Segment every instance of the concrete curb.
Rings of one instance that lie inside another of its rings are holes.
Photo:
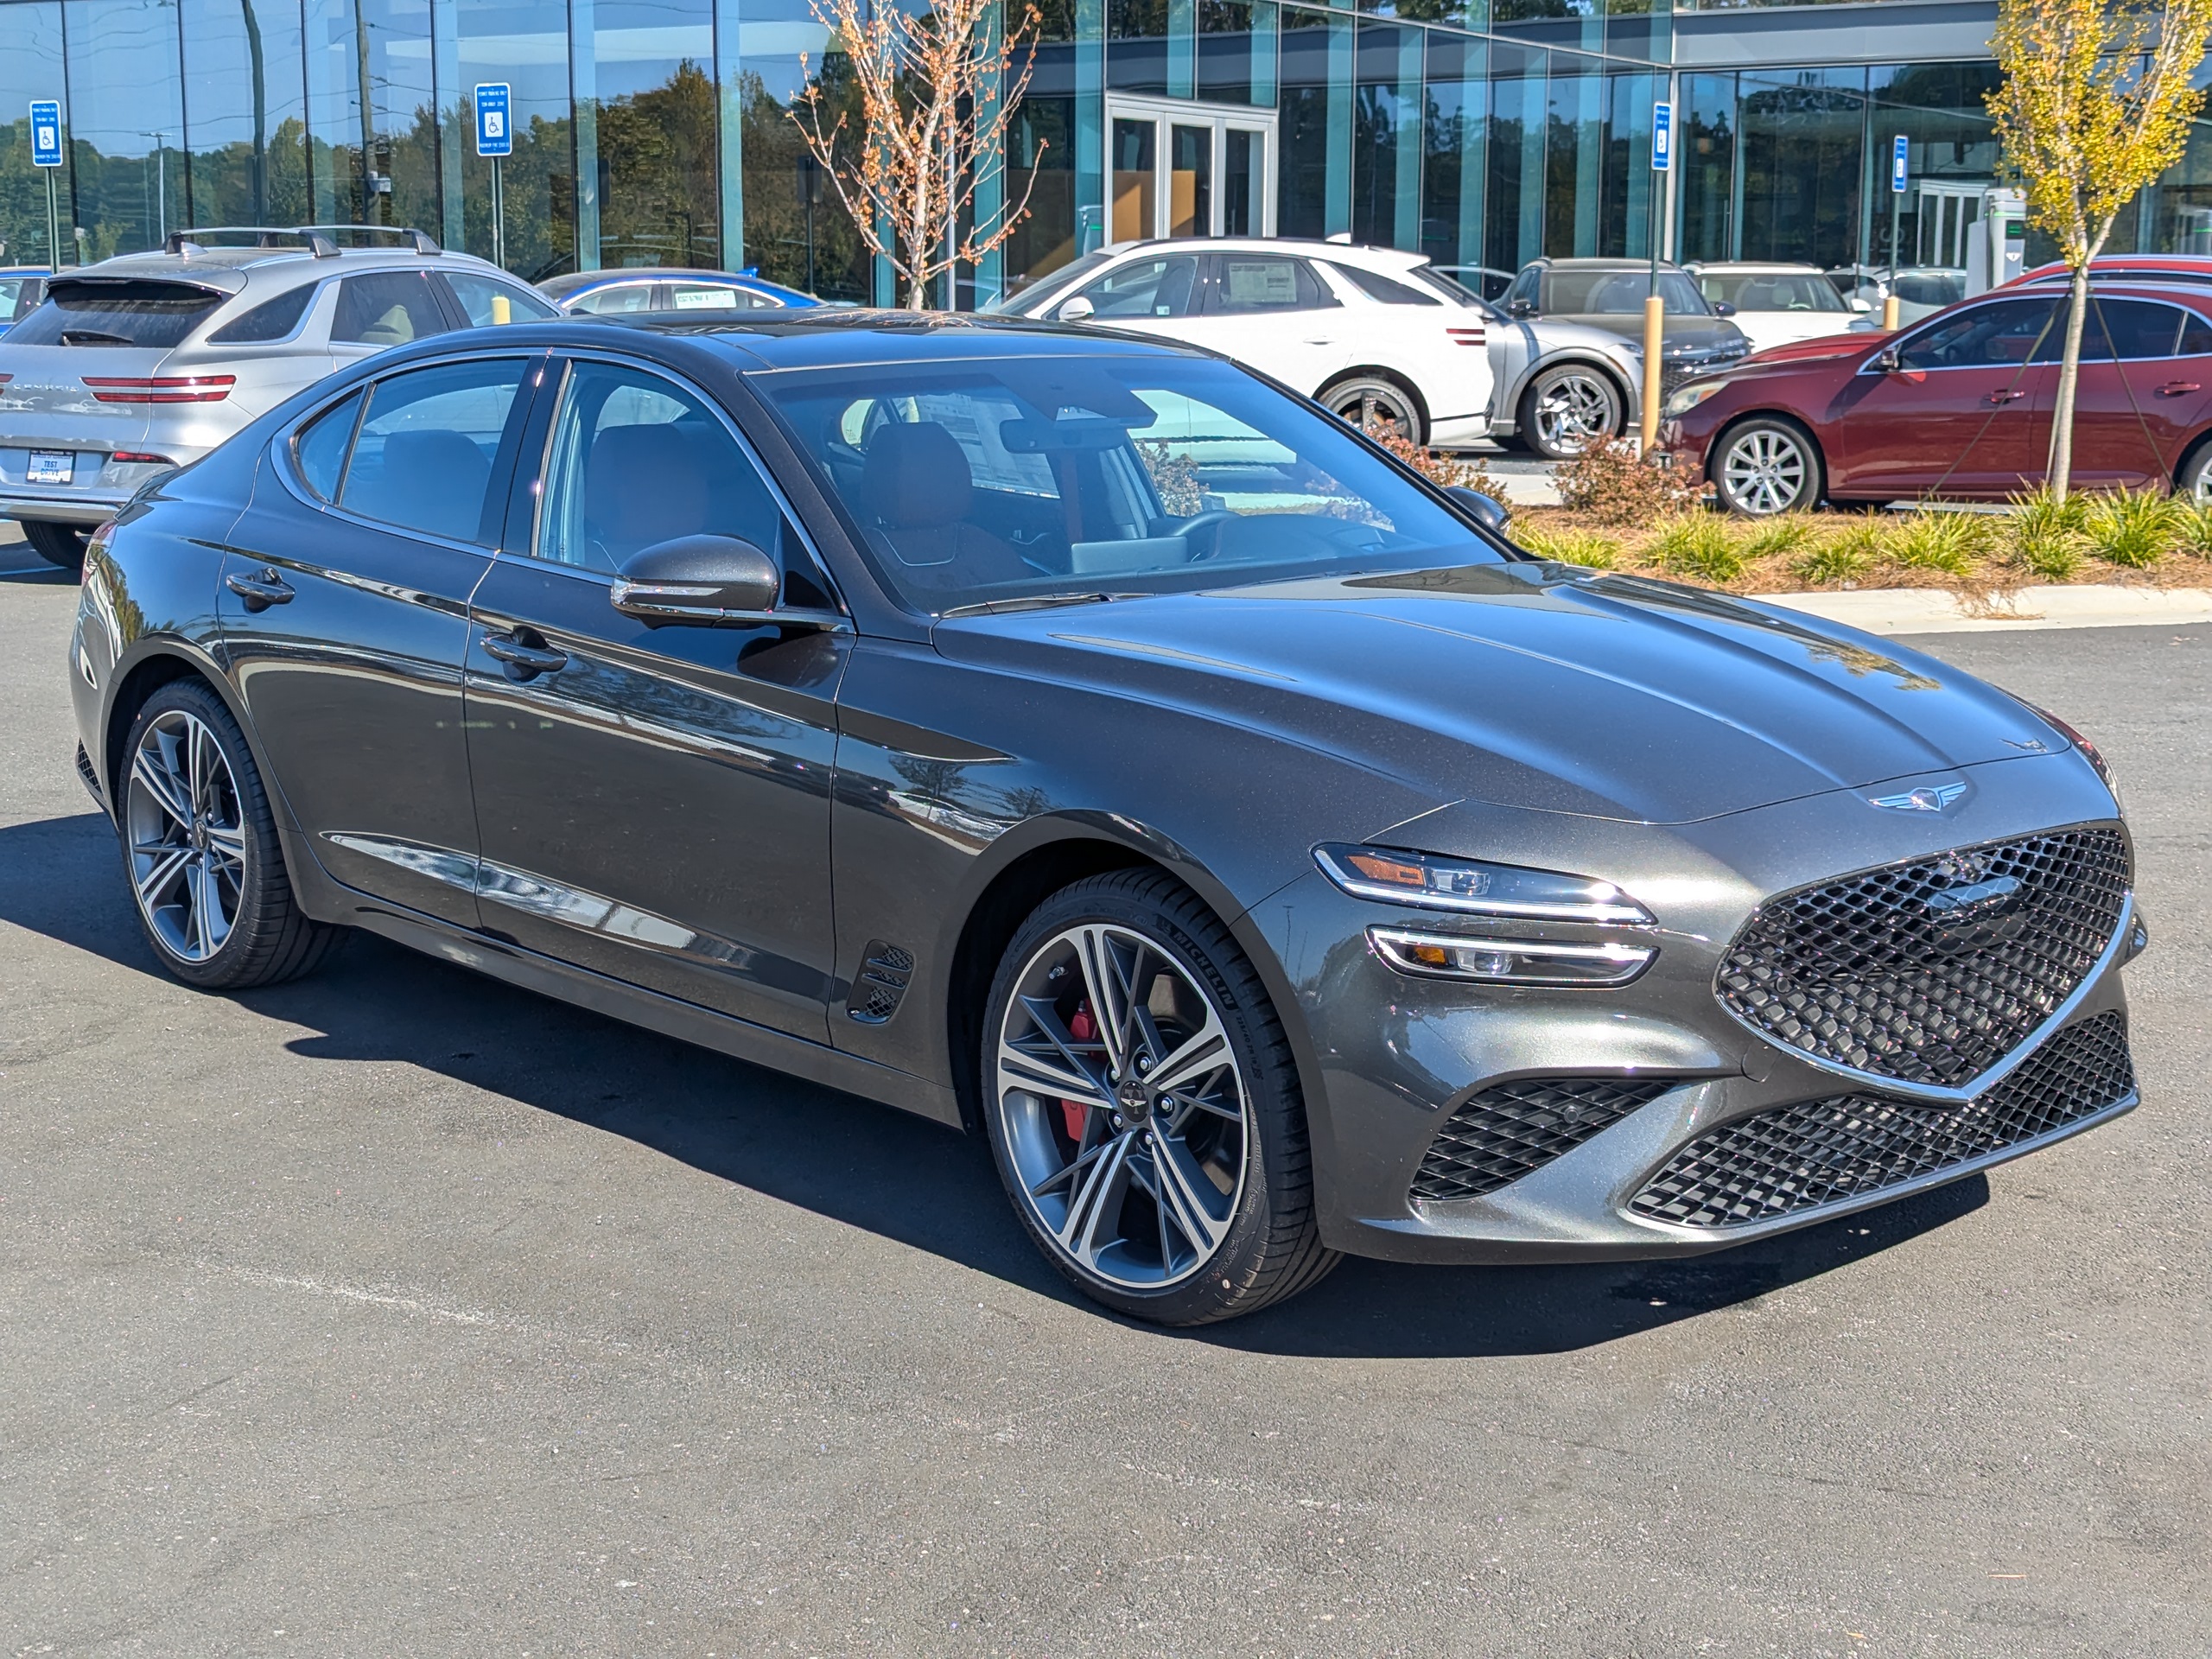
[[[1930,589],[1885,589],[1755,595],[1758,601],[1794,609],[1878,634],[2002,632],[2125,626],[2212,624],[2212,589],[2142,588],[2098,584],[2031,586],[1992,595],[1988,602],[1970,607],[1956,593]]]

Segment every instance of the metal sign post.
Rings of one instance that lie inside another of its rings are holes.
[[[1886,332],[1895,332],[1900,324],[1899,301],[1897,288],[1901,204],[1909,183],[1909,140],[1905,135],[1897,135],[1893,140],[1891,171],[1891,187],[1892,200],[1890,254],[1890,276],[1884,303],[1883,327]]]
[[[492,162],[493,263],[505,267],[502,159],[512,154],[511,87],[508,83],[486,83],[474,86],[475,145],[478,155]]]
[[[1664,335],[1664,307],[1659,284],[1661,213],[1655,209],[1649,214],[1649,283],[1645,306],[1643,336],[1643,374],[1639,452],[1649,454],[1656,446],[1661,413],[1662,365]],[[1658,101],[1654,107],[1651,159],[1653,202],[1660,200],[1665,179],[1671,169],[1673,149],[1673,107],[1669,101]]]
[[[29,105],[33,165],[45,171],[47,194],[49,265],[57,271],[61,267],[56,174],[63,161],[60,103],[50,100],[32,102]]]

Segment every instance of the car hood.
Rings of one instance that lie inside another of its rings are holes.
[[[944,620],[934,636],[944,654],[1031,678],[1072,681],[1267,732],[1400,779],[1433,798],[1650,823],[1688,823],[1819,793],[2063,748],[2065,741],[2012,697],[1946,665],[1844,628],[1702,590],[1548,563],[1512,563],[1272,584]]]
[[[1777,345],[1759,350],[1735,366],[1738,369],[1782,364],[1804,364],[1824,359],[1834,359],[1868,353],[1879,348],[1879,340],[1869,334],[1845,332]]]

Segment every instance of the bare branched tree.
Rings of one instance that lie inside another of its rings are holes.
[[[1012,116],[1028,86],[1039,14],[1033,4],[1001,32],[1001,0],[936,0],[931,11],[912,17],[888,0],[809,0],[810,9],[849,61],[849,96],[832,102],[822,77],[810,79],[790,111],[868,250],[890,262],[905,287],[908,309],[927,309],[930,283],[961,263],[973,264],[1006,241],[1028,211],[1028,189],[1020,201],[980,215],[972,212],[980,184],[1003,173],[1003,148]]]

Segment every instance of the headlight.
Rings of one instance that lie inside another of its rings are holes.
[[[1484,938],[1393,928],[1370,927],[1367,931],[1371,945],[1393,968],[1411,975],[1501,984],[1607,987],[1624,985],[1640,975],[1656,954],[1655,948],[1615,944],[1581,945]]]
[[[1654,919],[1643,907],[1611,883],[1576,875],[1365,846],[1325,845],[1314,849],[1317,863],[1338,887],[1353,895],[1391,903],[1500,917],[1584,922],[1649,924]]]
[[[1667,399],[1662,408],[1662,417],[1669,419],[1678,418],[1726,387],[1731,382],[1725,378],[1692,383],[1679,389]]]

